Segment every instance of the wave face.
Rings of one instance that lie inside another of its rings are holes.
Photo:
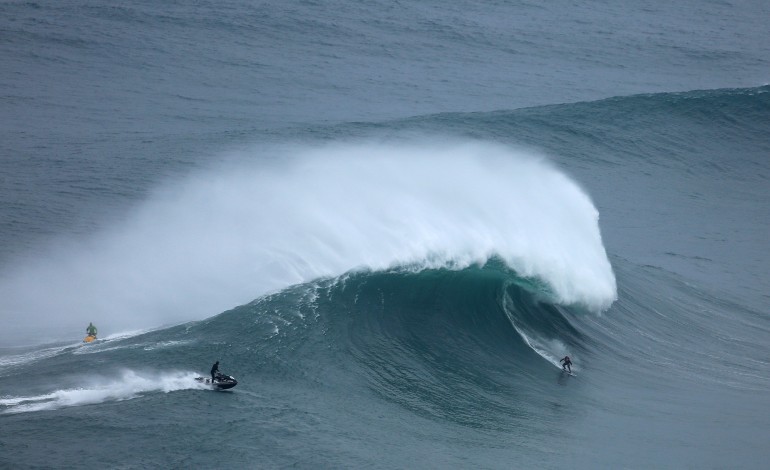
[[[768,7],[761,2],[700,1],[594,4],[575,2],[388,2],[160,2],[71,0],[64,2],[0,2],[0,321],[0,467],[77,467],[87,460],[107,468],[532,468],[766,468],[767,460],[770,310],[770,252],[767,248],[770,113]],[[239,381],[231,391],[213,392],[195,382],[216,361]],[[84,326],[92,321],[99,327],[99,340],[83,345]],[[575,376],[563,374],[558,362],[565,354],[573,358]]]
[[[7,417],[95,404],[107,406],[130,400],[177,400],[183,397],[174,391],[201,391],[191,372],[168,371],[171,358],[197,357],[201,361],[220,355],[223,367],[236,368],[241,376],[262,377],[262,392],[247,383],[244,391],[298,395],[316,390],[316,399],[333,407],[321,413],[324,419],[333,419],[338,425],[349,427],[338,413],[340,405],[358,413],[373,405],[404,419],[417,419],[494,432],[525,435],[525,429],[536,434],[526,439],[544,438],[542,423],[531,422],[530,416],[560,397],[553,395],[553,378],[563,382],[569,377],[558,377],[556,358],[569,350],[577,361],[584,341],[560,307],[543,301],[550,295],[546,285],[518,276],[498,257],[483,265],[454,270],[439,268],[416,271],[409,269],[353,272],[338,278],[298,285],[261,298],[205,321],[139,335],[101,340],[89,345],[63,345],[47,355],[20,354],[0,367],[2,377],[13,377],[23,370],[30,371],[26,379],[41,386],[29,388],[35,393],[2,398],[0,408]],[[86,374],[60,374],[57,370],[73,370],[78,363],[96,361],[102,365]],[[334,403],[332,390],[346,390],[347,403]],[[52,381],[61,383],[62,388],[43,392]],[[533,349],[532,344],[548,345],[548,350]]]
[[[470,458],[480,467],[496,468],[511,460],[526,465],[623,466],[630,460],[652,466],[699,465],[760,466],[766,422],[751,418],[765,406],[760,392],[770,386],[766,363],[768,326],[762,282],[768,266],[759,247],[766,218],[767,143],[760,122],[768,116],[767,87],[654,95],[492,113],[438,115],[393,122],[336,126],[316,144],[252,146],[158,189],[125,218],[78,241],[63,241],[4,270],[3,297],[32,320],[55,319],[63,311],[85,324],[99,310],[104,339],[88,345],[66,341],[39,346],[5,347],[0,362],[0,418],[12,433],[2,443],[20,450],[29,427],[46,439],[64,441],[82,431],[71,417],[85,413],[107,424],[113,444],[95,453],[106,463],[134,462],[136,445],[152,449],[161,432],[168,451],[151,451],[153,464],[205,465],[209,454],[193,450],[213,438],[232,451],[227,461],[246,466],[257,452],[271,467],[311,461],[314,466],[365,465],[400,467],[415,464],[454,466]],[[240,383],[224,400],[192,381],[216,358]],[[726,441],[741,448],[738,454],[696,451],[705,443],[718,450]],[[78,446],[61,446],[60,462],[79,461]],[[561,373],[558,360],[568,354],[574,361],[576,378]],[[219,432],[198,424],[203,419],[229,423]],[[170,422],[187,426],[184,435],[169,437]],[[26,462],[45,464],[37,454],[20,451]],[[267,164],[254,165],[254,155],[271,156]],[[204,318],[164,328],[159,323]],[[710,134],[719,136],[710,146],[701,144]],[[719,430],[709,424],[728,414]],[[41,283],[47,286],[47,296],[37,295]],[[590,199],[576,179],[592,189]]]
[[[549,302],[548,286],[517,275],[499,258],[482,265],[453,269],[358,271],[281,290],[203,321],[86,344],[52,345],[44,356],[33,347],[0,365],[4,385],[23,377],[24,387],[6,385],[0,403],[0,418],[9,429],[19,429],[42,420],[49,424],[35,432],[46,440],[82,431],[79,415],[99,420],[115,440],[94,452],[107,462],[131,461],[135,444],[153,447],[161,432],[167,453],[152,455],[155,463],[189,462],[201,465],[210,455],[189,450],[189,442],[220,442],[226,449],[256,448],[271,465],[282,465],[304,458],[324,467],[342,461],[377,461],[377,466],[392,467],[412,462],[435,462],[426,449],[452,440],[439,461],[449,464],[470,456],[482,466],[498,467],[501,459],[516,458],[534,465],[537,458],[563,463],[573,447],[593,448],[603,442],[623,449],[622,454],[568,456],[580,468],[598,460],[619,463],[630,452],[647,450],[687,433],[695,441],[722,440],[723,434],[706,425],[713,419],[712,406],[728,399],[736,420],[726,428],[757,436],[762,424],[737,424],[757,403],[756,398],[770,383],[755,352],[768,332],[766,321],[750,311],[714,298],[659,269],[638,266],[616,258],[623,295],[604,317]],[[201,388],[193,376],[204,375],[215,358],[223,370],[239,378],[239,386],[224,395]],[[655,419],[656,439],[643,444],[597,425],[619,419],[635,438],[646,432],[651,413]],[[637,456],[647,462],[694,461],[688,449],[679,449],[660,457]],[[560,372],[558,358],[571,355],[576,378]],[[227,455],[232,462],[245,465],[253,456],[251,450]],[[78,458],[77,445],[58,451],[63,462]],[[752,466],[757,454],[747,453],[730,461]],[[21,431],[3,439],[16,447],[26,435]],[[400,452],[381,451],[372,442],[387,442]],[[186,425],[185,433],[167,433],[162,429]],[[41,457],[21,452],[26,462],[38,462]],[[745,441],[747,448],[760,442],[756,436]],[[481,441],[489,452],[474,454]],[[656,402],[662,393],[670,399],[665,405]],[[754,336],[745,335],[745,327],[756,329]],[[711,356],[719,365],[700,360]],[[201,419],[218,423],[200,426]],[[702,308],[715,309],[706,317]]]
[[[246,466],[257,452],[271,467],[311,461],[314,466],[367,465],[401,467],[415,464],[455,466],[469,458],[480,467],[496,468],[511,460],[525,465],[624,466],[630,460],[648,465],[760,466],[766,422],[751,418],[766,405],[758,392],[770,386],[765,337],[769,332],[762,279],[767,279],[766,255],[757,245],[764,235],[768,145],[759,122],[768,117],[767,87],[753,89],[652,95],[493,113],[438,115],[393,122],[336,126],[316,144],[253,146],[158,189],[124,219],[85,238],[51,245],[42,256],[19,256],[23,262],[5,268],[2,285],[5,304],[26,312],[29,321],[55,318],[64,311],[84,324],[99,310],[104,339],[90,345],[67,342],[4,349],[0,363],[0,418],[11,432],[3,444],[20,450],[30,428],[43,438],[63,442],[82,431],[71,418],[85,413],[103,423],[114,443],[95,453],[106,463],[135,462],[136,446],[154,449],[162,433],[167,451],[150,451],[153,464],[205,465],[210,454],[196,450],[213,438],[232,451],[227,461]],[[226,399],[201,388],[192,379],[217,359],[240,383]],[[58,446],[60,462],[79,462],[78,446]],[[725,441],[742,449],[736,454],[691,451],[705,444],[719,450]],[[576,377],[565,376],[558,367],[563,354],[574,359]],[[37,453],[18,451],[25,462],[44,464]],[[227,422],[227,428],[212,432],[201,420]],[[186,426],[184,435],[169,438],[169,424]],[[254,165],[254,155],[273,156],[266,164]],[[710,146],[701,144],[710,135],[720,136]],[[710,424],[728,414],[719,430]],[[592,189],[590,199],[576,179]],[[205,319],[159,328],[185,319]]]

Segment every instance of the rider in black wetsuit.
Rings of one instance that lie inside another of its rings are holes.
[[[219,371],[218,367],[219,363],[219,361],[216,361],[211,370],[211,382],[214,383],[215,377],[216,375]]]
[[[571,365],[572,363],[569,357],[570,356],[565,356],[564,358],[559,361],[563,363],[562,368],[564,368],[562,369],[571,373]]]

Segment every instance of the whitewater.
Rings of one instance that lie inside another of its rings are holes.
[[[292,154],[278,158],[282,163],[267,168],[230,164],[233,168],[205,171],[158,191],[127,219],[85,239],[60,242],[42,263],[24,262],[22,271],[4,274],[0,289],[8,310],[38,325],[72,327],[88,321],[93,312],[106,312],[115,328],[144,328],[203,317],[281,288],[358,269],[381,270],[396,266],[418,269],[445,267],[460,269],[499,256],[520,275],[539,279],[551,286],[555,300],[567,304],[581,304],[597,312],[607,308],[615,298],[615,280],[602,245],[597,212],[587,195],[572,181],[550,165],[544,156],[487,144],[459,142],[450,145],[425,143],[399,146],[366,143],[330,146],[319,149],[272,150]],[[46,296],[39,295],[41,285],[46,286]],[[84,292],[79,286],[94,286]]]
[[[766,123],[770,121],[768,6],[761,2],[598,3],[356,2],[166,2],[75,0],[64,2],[0,2],[0,359],[0,468],[70,468],[88,463],[105,468],[197,468],[214,465],[238,468],[764,468],[768,459],[770,350],[768,222],[770,218],[770,147]],[[239,381],[234,389],[216,392],[196,382],[216,362]],[[100,329],[96,342],[82,343],[89,321]],[[569,355],[576,375],[562,373],[559,359]]]

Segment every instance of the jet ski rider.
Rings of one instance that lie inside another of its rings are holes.
[[[88,335],[91,336],[93,336],[95,338],[97,334],[97,328],[90,322],[89,321],[89,325],[86,330]]]
[[[213,385],[215,378],[216,374],[219,372],[218,365],[219,365],[219,361],[216,361],[211,370],[211,382]]]

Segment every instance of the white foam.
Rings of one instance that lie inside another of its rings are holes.
[[[118,378],[96,377],[90,377],[83,381],[87,384],[80,388],[57,390],[46,394],[22,397],[0,397],[0,407],[4,407],[2,413],[18,413],[57,409],[65,407],[78,406],[131,399],[152,392],[168,392],[187,389],[205,389],[207,388],[193,379],[198,375],[191,372],[170,372],[142,373],[129,370],[124,370]]]
[[[396,146],[366,143],[275,151],[279,163],[265,165],[266,155],[245,155],[227,168],[203,171],[178,184],[168,184],[122,222],[87,239],[56,246],[38,258],[30,257],[3,274],[0,284],[1,316],[7,325],[12,317],[29,326],[58,323],[82,325],[92,321],[102,329],[142,328],[204,318],[289,285],[340,274],[355,268],[382,269],[404,264],[422,267],[464,267],[497,254],[522,275],[539,277],[550,285],[558,302],[582,304],[594,310],[606,309],[616,298],[615,279],[601,240],[597,212],[584,190],[539,155],[496,145],[462,142],[436,142]],[[249,164],[245,160],[260,160],[261,166]]]

